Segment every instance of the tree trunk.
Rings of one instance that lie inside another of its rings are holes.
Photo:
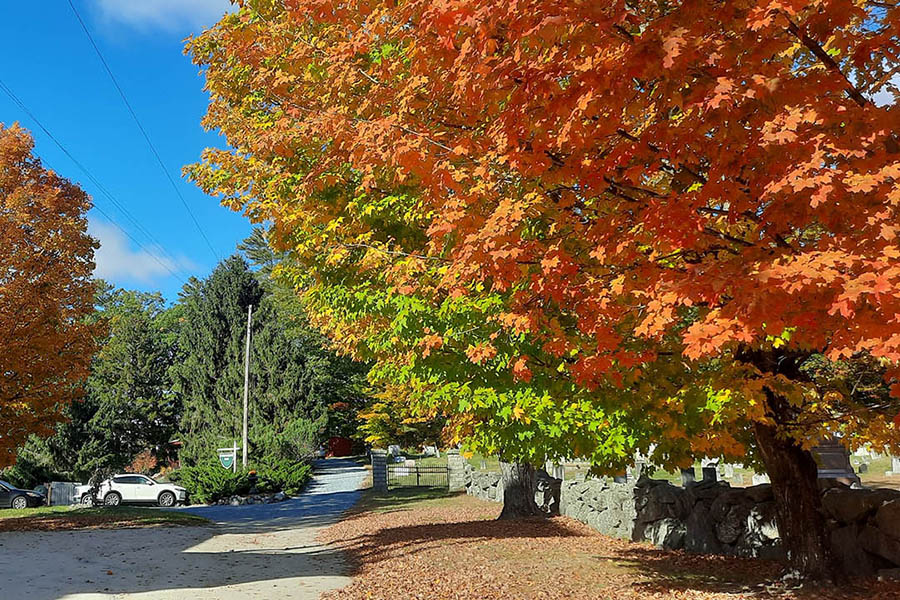
[[[788,432],[796,425],[802,408],[766,388],[766,415],[771,421],[767,423],[753,422],[753,431],[760,455],[770,478],[775,500],[777,523],[782,545],[787,555],[789,567],[805,580],[820,580],[841,581],[845,576],[832,552],[821,495],[818,486],[818,467],[810,451],[804,449]],[[801,368],[809,356],[809,352],[743,348],[737,354],[738,360],[752,365],[764,373],[780,374],[794,381],[806,381],[808,377]]]
[[[501,473],[501,482],[503,489],[503,509],[498,519],[514,519],[544,515],[535,502],[535,471],[532,465],[525,463],[509,463],[500,461]]]
[[[786,552],[790,568],[798,572],[804,580],[833,580],[841,578],[841,569],[832,552],[819,489],[817,465],[811,453],[800,446],[792,439],[777,435],[776,427],[756,422],[753,427],[759,450],[771,482],[775,499],[777,523],[782,545]]]

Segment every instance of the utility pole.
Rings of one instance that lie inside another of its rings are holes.
[[[242,444],[242,466],[246,469],[248,465],[248,401],[249,379],[250,344],[251,340],[252,304],[248,308],[247,332],[246,337],[245,359],[244,380],[243,411]]]

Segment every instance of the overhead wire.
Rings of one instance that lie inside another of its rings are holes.
[[[0,78],[0,90],[41,129],[46,136],[80,169],[96,188],[114,204],[135,226],[142,233],[163,253],[168,254],[164,248],[148,230],[136,219],[129,212],[69,150],[43,123],[13,91]],[[160,265],[183,284],[187,281],[157,254],[149,249],[139,240],[118,223],[112,216],[95,203],[93,207],[105,217],[117,228],[156,261]],[[179,263],[170,255],[166,257],[174,266]]]
[[[203,229],[199,221],[185,199],[169,170],[166,166],[140,119],[137,115],[100,49],[89,30],[72,0],[68,0],[69,5],[114,86],[135,123],[140,131],[150,150],[191,219],[197,230],[217,261],[221,259]]]

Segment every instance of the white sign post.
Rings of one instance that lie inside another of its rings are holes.
[[[217,450],[220,462],[225,469],[230,469],[236,473],[237,467],[237,462],[236,457],[238,448],[235,442],[231,448],[220,448]]]

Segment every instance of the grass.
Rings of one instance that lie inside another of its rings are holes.
[[[446,489],[428,488],[405,488],[384,492],[378,492],[371,488],[364,491],[360,500],[355,507],[354,512],[361,512],[384,513],[391,512],[414,506],[420,507],[435,506],[445,506],[455,498],[465,494],[461,492],[457,493],[450,493]]]
[[[492,456],[486,456],[476,453],[466,459],[469,464],[476,470],[483,470],[496,472],[500,472],[499,462],[499,458]],[[415,460],[421,466],[447,466],[448,462],[446,452],[442,452],[440,457],[420,455],[413,452],[404,452],[402,456]]]
[[[119,528],[165,526],[194,526],[205,525],[209,523],[207,519],[187,513],[140,507],[112,507],[47,506],[17,510],[13,509],[0,511],[0,532],[17,531],[44,531],[101,528]]]

